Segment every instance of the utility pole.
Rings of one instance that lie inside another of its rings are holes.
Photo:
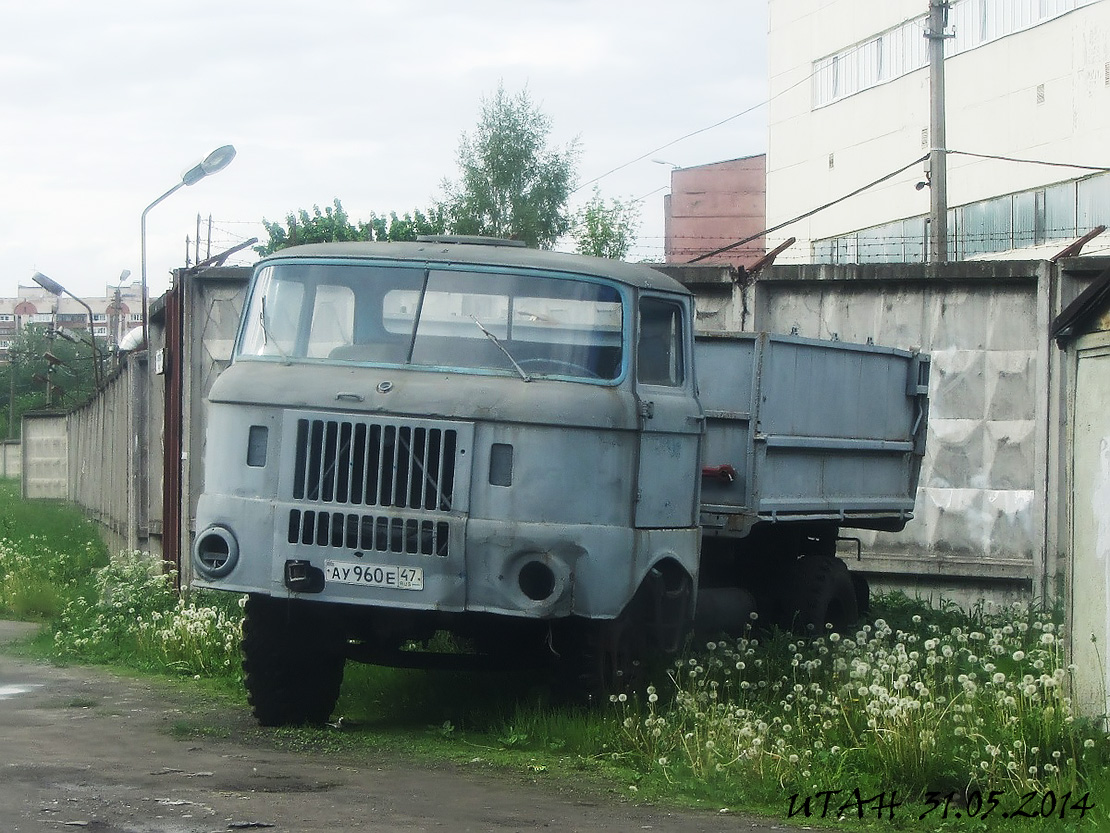
[[[946,0],[929,0],[929,24],[925,36],[929,41],[930,63],[930,145],[928,177],[930,188],[930,208],[929,261],[935,263],[943,263],[948,261],[946,148],[945,115],[944,40],[950,3]]]

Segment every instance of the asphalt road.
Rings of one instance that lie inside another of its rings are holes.
[[[761,832],[790,828],[732,813],[677,811],[633,804],[591,787],[475,770],[461,765],[419,766],[411,763],[277,748],[255,728],[246,706],[230,710],[160,683],[119,677],[94,668],[50,666],[4,655],[3,643],[27,634],[28,626],[0,621],[0,833],[83,830],[105,833],[212,833],[236,829],[331,833],[346,831],[588,831],[680,831],[684,833]],[[199,736],[172,730],[179,723],[217,727],[218,732]]]

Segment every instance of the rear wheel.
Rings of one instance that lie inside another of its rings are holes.
[[[248,698],[256,718],[262,726],[274,726],[324,723],[332,713],[339,694],[345,661],[342,653],[340,632],[326,611],[310,603],[252,594],[247,601],[243,626],[243,667]]]
[[[867,578],[862,573],[851,571],[850,575],[855,591],[858,612],[862,617],[870,612],[870,586]]]
[[[795,564],[791,573],[792,587],[790,598],[787,608],[793,628],[803,633],[822,634],[826,633],[826,625],[831,625],[833,630],[839,632],[854,626],[858,618],[858,606],[855,585],[845,563],[836,557],[813,555],[799,559]]]

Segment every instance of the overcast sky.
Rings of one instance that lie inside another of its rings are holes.
[[[151,210],[147,222],[147,271],[152,297],[166,290],[170,270],[184,264],[187,238],[196,239],[196,216],[213,217],[213,252],[265,233],[260,220],[281,220],[291,211],[340,199],[353,220],[425,207],[442,195],[441,180],[456,177],[458,138],[477,124],[481,102],[502,82],[509,93],[525,89],[552,124],[552,142],[560,147],[577,137],[581,147],[575,205],[589,196],[596,176],[604,197],[642,200],[640,240],[630,259],[662,259],[662,203],[671,169],[651,159],[686,167],[766,152],[766,0],[423,0],[333,0],[319,3],[241,0],[0,0],[0,296],[10,297],[37,269],[79,294],[99,294],[126,269],[140,277],[140,218],[145,207],[180,181],[181,174],[219,145],[233,144],[239,154],[226,170],[178,192]],[[250,264],[253,254],[228,262]]]

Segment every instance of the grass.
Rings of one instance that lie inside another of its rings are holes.
[[[1022,808],[1052,817],[1052,830],[1110,829],[1110,745],[1101,726],[1074,716],[1067,694],[1070,677],[1059,614],[1027,608],[934,609],[898,594],[876,599],[872,619],[851,634],[819,634],[803,639],[784,633],[753,630],[743,638],[699,645],[648,688],[588,712],[555,704],[542,674],[422,672],[349,665],[332,727],[250,731],[257,737],[292,750],[361,755],[386,753],[486,768],[573,789],[586,784],[632,799],[764,815],[798,824],[945,830],[1025,830],[1028,818],[1007,815]],[[237,597],[199,593],[180,599],[159,563],[134,552],[109,558],[88,523],[64,504],[20,501],[15,483],[0,480],[0,614],[47,622],[47,632],[34,649],[59,661],[102,663],[134,673],[159,674],[243,704],[238,654],[241,613]],[[194,714],[169,728],[176,737],[227,736],[227,719]]]
[[[49,621],[59,614],[67,601],[75,596],[89,598],[94,592],[92,578],[94,571],[108,562],[108,551],[98,537],[96,527],[78,511],[59,501],[26,501],[21,498],[19,481],[0,478],[0,614],[28,621]]]

